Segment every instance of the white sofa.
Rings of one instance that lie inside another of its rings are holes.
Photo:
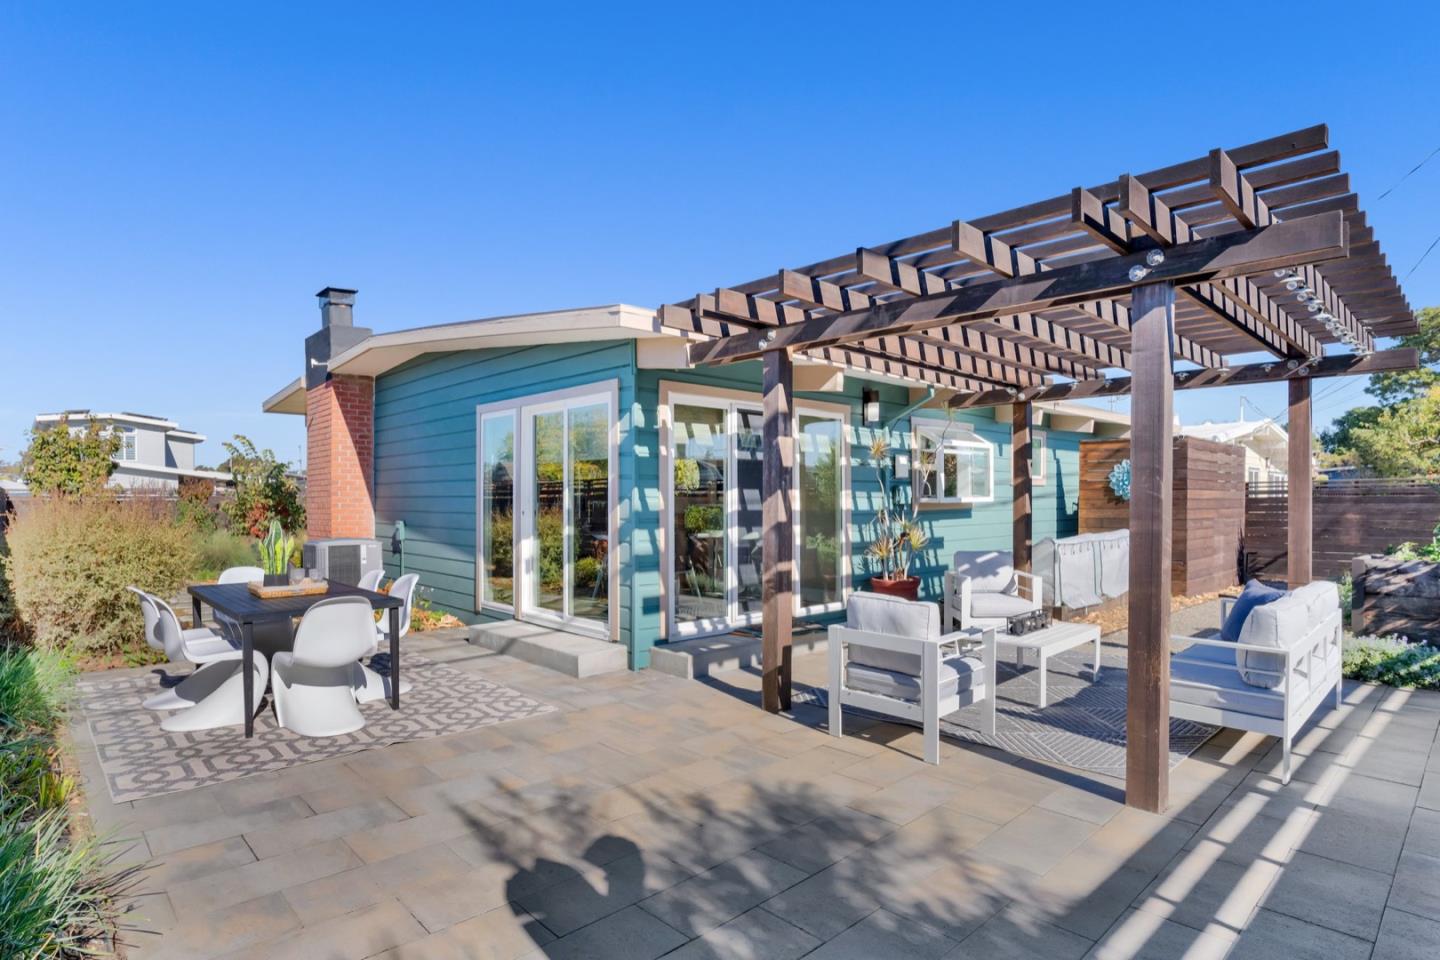
[[[1280,737],[1283,744],[1283,780],[1290,782],[1292,737],[1333,690],[1335,706],[1341,704],[1342,628],[1338,591],[1334,583],[1318,580],[1270,603],[1255,607],[1246,618],[1237,641],[1190,637],[1171,637],[1190,646],[1172,655],[1169,711],[1173,717]],[[1222,600],[1222,624],[1234,601]]]
[[[1129,530],[1123,529],[1099,533],[1084,534],[1060,539],[1048,538],[1039,541],[1034,548],[1033,569],[1043,582],[1046,595],[1054,606],[1078,609],[1093,606],[1124,595],[1128,589],[1129,559]]]
[[[926,763],[939,764],[939,718],[967,706],[984,700],[983,731],[989,736],[995,732],[995,629],[940,634],[940,612],[936,605],[860,591],[848,599],[846,624],[829,627],[829,725],[832,736],[842,737],[842,710],[847,705],[922,725]],[[979,644],[979,656],[963,653],[961,648]]]
[[[1006,551],[961,551],[955,553],[951,570],[946,572],[944,582],[944,630],[995,628],[1003,632],[1008,628],[1008,617],[1039,609],[1042,601],[1042,584],[1037,576],[1014,569],[1012,554]]]

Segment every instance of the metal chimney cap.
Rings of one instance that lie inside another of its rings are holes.
[[[332,287],[326,286],[315,295],[324,303],[331,303],[339,305],[353,305],[355,301],[355,296],[358,291],[354,289]]]

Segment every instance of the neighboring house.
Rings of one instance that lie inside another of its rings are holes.
[[[684,338],[658,324],[654,311],[623,305],[504,317],[376,334],[351,324],[353,292],[327,288],[321,295],[322,328],[306,340],[306,374],[264,401],[265,411],[306,415],[309,538],[379,537],[391,576],[400,569],[389,542],[398,520],[405,523],[404,561],[438,605],[466,619],[517,618],[625,644],[633,667],[648,666],[650,646],[760,622],[761,371],[759,362],[687,369]],[[870,570],[864,550],[881,491],[869,459],[870,438],[877,430],[903,446],[935,449],[939,468],[923,491],[922,521],[932,539],[918,567],[924,597],[939,598],[943,573],[957,548],[1009,548],[1012,541],[1010,410],[999,408],[947,415],[934,394],[884,375],[859,376],[801,358],[796,367],[797,608],[805,617],[838,614],[849,591],[863,587]],[[1129,427],[1126,416],[1078,404],[1036,407],[1034,538],[1077,533],[1079,442],[1089,437],[1122,435]]]
[[[1286,430],[1271,419],[1248,421],[1242,419],[1234,422],[1206,422],[1199,425],[1179,427],[1179,433],[1217,442],[1239,445],[1245,448],[1245,473],[1247,482],[1286,482],[1288,466],[1288,435]]]
[[[203,435],[180,429],[176,422],[153,416],[129,413],[98,413],[87,410],[70,410],[59,413],[41,414],[35,417],[34,430],[50,429],[64,423],[73,431],[86,430],[91,420],[99,423],[103,429],[120,436],[120,447],[114,458],[118,466],[110,478],[109,485],[129,489],[153,489],[167,492],[176,490],[181,480],[188,478],[210,479],[218,484],[228,484],[232,479],[230,473],[195,469],[195,447],[206,439]]]

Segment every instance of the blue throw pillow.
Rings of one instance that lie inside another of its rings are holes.
[[[1221,639],[1231,642],[1237,642],[1247,617],[1256,606],[1267,604],[1286,596],[1286,591],[1273,588],[1253,579],[1247,582],[1239,597],[1232,606],[1221,628]]]

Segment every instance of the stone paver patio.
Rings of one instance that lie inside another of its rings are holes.
[[[768,716],[755,707],[757,678],[748,672],[723,675],[707,685],[648,672],[575,680],[461,643],[452,635],[411,635],[405,648],[471,670],[561,708],[552,714],[442,738],[401,744],[125,805],[109,804],[82,722],[71,727],[96,827],[126,838],[122,860],[146,865],[127,940],[135,958],[627,958],[876,958],[1258,957],[1391,958],[1440,956],[1440,695],[1356,685],[1298,739],[1295,779],[1282,787],[1272,740],[1224,731],[1173,772],[1171,812],[1161,817],[1122,807],[1120,782],[1024,761],[981,747],[945,742],[939,768],[920,763],[917,731],[856,719],[843,740],[827,736],[821,710],[799,706],[794,716]],[[797,680],[823,683],[823,657],[798,658]]]

